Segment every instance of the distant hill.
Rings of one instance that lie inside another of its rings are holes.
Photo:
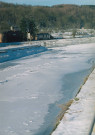
[[[55,5],[51,7],[45,6],[33,6],[19,5],[11,4],[0,2],[0,32],[7,30],[13,25],[20,27],[20,22],[23,16],[24,17],[28,18],[31,16],[33,17],[39,29],[59,29],[76,28],[83,28],[81,27],[88,28],[95,28],[95,6],[90,5],[88,6],[67,5]]]

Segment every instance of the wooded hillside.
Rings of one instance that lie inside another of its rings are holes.
[[[85,6],[67,5],[56,5],[51,7],[35,6],[17,5],[0,2],[0,32],[7,30],[13,25],[20,27],[20,23],[23,17],[29,18],[32,17],[35,21],[36,25],[38,29],[59,29],[76,28],[83,28],[81,27],[88,28],[95,28],[95,6]]]

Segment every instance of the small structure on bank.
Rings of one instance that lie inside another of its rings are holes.
[[[28,31],[27,36],[27,41],[37,40],[37,36],[35,36],[33,37]]]

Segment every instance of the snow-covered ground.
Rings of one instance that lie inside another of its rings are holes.
[[[54,38],[58,39],[59,37],[59,39],[63,38],[68,39],[69,38],[73,38],[73,32],[75,31],[76,32],[75,37],[77,37],[82,38],[83,36],[83,38],[87,37],[85,38],[95,36],[95,30],[93,29],[86,29],[82,28],[84,29],[69,29],[65,31],[66,30],[61,30],[57,32],[53,31],[51,34]]]
[[[61,47],[55,46],[47,49],[46,51],[27,56],[22,58],[5,62],[0,64],[0,135],[37,135],[48,135],[52,130],[58,114],[61,109],[57,106],[60,104],[66,103],[66,102],[75,97],[75,96],[83,82],[84,78],[90,73],[95,63],[95,43],[81,44],[71,45],[65,46],[61,39],[59,42],[59,46],[61,45]]]

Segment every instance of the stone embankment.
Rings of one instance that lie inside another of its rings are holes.
[[[94,127],[95,117],[95,68],[92,73],[90,75],[85,83],[82,87],[80,91],[77,95],[75,99],[74,98],[73,102],[65,114],[63,118],[60,122],[60,123],[53,133],[51,134],[54,135],[93,135],[95,134],[94,129],[95,131]],[[92,132],[93,130],[93,134]]]

